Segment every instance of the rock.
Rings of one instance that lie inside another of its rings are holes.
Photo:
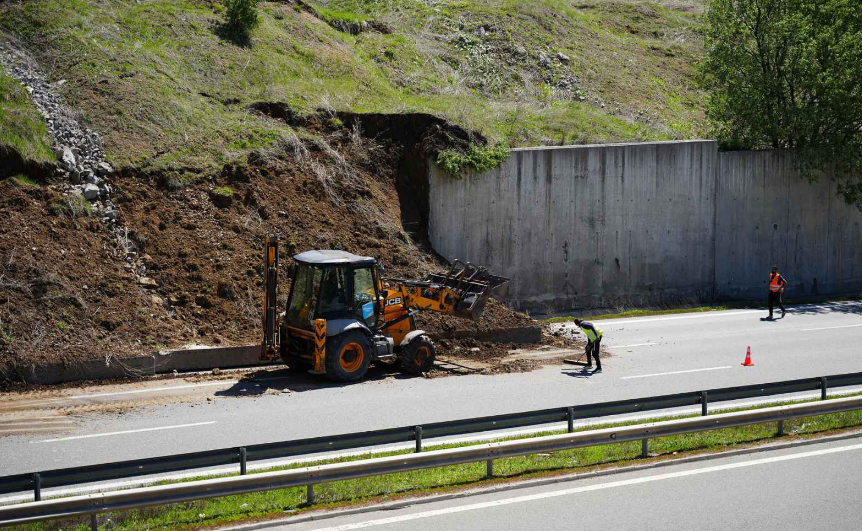
[[[154,279],[147,277],[139,277],[138,282],[139,286],[146,288],[153,289],[159,286]]]
[[[514,50],[517,55],[523,56],[527,55],[527,51],[525,47],[521,45],[517,45]]]
[[[560,52],[559,51],[556,55],[557,59],[564,63],[568,63],[571,59],[566,55]]]
[[[538,55],[538,61],[540,66],[545,67],[549,66],[549,61],[547,57],[543,54]]]
[[[96,170],[99,175],[104,177],[113,173],[113,169],[107,162],[101,162],[96,166]]]
[[[98,187],[94,184],[86,184],[83,189],[83,194],[86,199],[91,200],[97,199],[100,195],[100,191]]]
[[[76,158],[73,152],[69,147],[64,147],[63,149],[61,158],[63,166],[70,171],[74,171],[76,168]]]

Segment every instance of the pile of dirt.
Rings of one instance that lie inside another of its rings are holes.
[[[417,325],[433,335],[440,335],[453,332],[464,332],[493,331],[535,326],[539,323],[525,314],[518,312],[507,307],[502,303],[492,298],[488,300],[485,308],[479,319],[475,321],[464,318],[429,312],[422,312],[415,317]]]
[[[40,364],[58,361],[71,364],[87,360],[137,356],[190,344],[223,346],[255,344],[260,340],[260,308],[262,296],[262,248],[265,234],[280,233],[283,258],[308,249],[340,249],[380,259],[391,276],[417,279],[446,268],[424,239],[421,194],[414,193],[422,168],[408,168],[428,156],[416,157],[425,141],[437,143],[449,138],[464,141],[466,135],[435,118],[399,117],[389,129],[381,116],[344,116],[343,122],[305,117],[303,137],[287,137],[273,148],[250,153],[246,164],[225,166],[217,175],[186,167],[145,174],[127,166],[110,178],[120,226],[129,228],[118,238],[108,232],[103,222],[59,185],[26,185],[9,179],[0,184],[0,370],[5,378],[16,379]],[[478,322],[426,312],[417,319],[430,332],[458,330],[493,330],[531,325],[536,322],[492,300]],[[482,343],[483,356],[504,357],[511,347]],[[440,346],[444,354],[475,347],[456,340]],[[289,290],[289,281],[280,282],[281,306]]]

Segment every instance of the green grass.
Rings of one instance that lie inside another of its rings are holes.
[[[577,318],[588,320],[595,320],[677,314],[732,310],[737,309],[746,309],[762,307],[751,301],[730,301],[720,304],[693,306],[687,306],[675,308],[641,309],[635,309],[619,312],[580,316],[556,316],[541,320],[547,323],[570,322]],[[862,294],[836,297],[806,297],[798,300],[798,305],[809,304],[820,304],[836,302],[857,301],[862,300]],[[785,300],[785,306],[791,310],[796,304],[789,304]]]
[[[229,187],[217,187],[213,189],[213,193],[223,196],[227,197],[231,197],[234,195],[234,191]]]
[[[252,32],[250,44],[242,47],[219,37],[217,27],[224,19],[222,4],[187,0],[38,0],[0,4],[0,27],[22,40],[43,64],[52,64],[53,80],[64,79],[63,98],[84,111],[90,123],[101,132],[111,161],[116,165],[132,164],[147,167],[216,167],[275,141],[288,126],[247,112],[248,104],[258,101],[283,101],[302,114],[322,108],[363,112],[426,112],[441,116],[508,146],[686,138],[702,135],[703,113],[692,67],[702,52],[696,29],[701,6],[700,0],[629,4],[605,0],[577,6],[550,0],[526,3],[513,1],[334,0],[313,2],[316,11],[331,22],[383,21],[393,29],[391,35],[368,30],[354,36],[286,3],[260,3],[260,25]],[[480,37],[477,29],[483,24],[493,28]],[[568,63],[556,58],[558,52],[570,57]],[[541,66],[539,53],[552,58]]]
[[[740,307],[732,305],[710,305],[708,306],[702,306],[652,310],[644,309],[635,309],[622,312],[594,315],[591,316],[577,317],[585,320],[595,320],[662,315],[666,315],[684,313],[690,313],[720,311],[728,310]],[[570,322],[575,320],[576,316],[559,316],[543,320],[543,322],[551,323],[564,322]]]
[[[15,175],[10,178],[12,182],[13,182],[20,186],[26,187],[37,188],[41,187],[38,182],[27,176],[23,175]]]
[[[39,162],[54,162],[56,158],[51,147],[46,123],[37,109],[32,103],[26,90],[20,83],[6,74],[0,66],[0,145],[10,146],[19,152],[24,158]]]
[[[592,470],[600,467],[617,466],[644,461],[640,456],[641,446],[639,441],[496,460],[494,464],[495,479],[485,479],[485,463],[466,464],[338,482],[315,486],[316,509],[395,499],[407,495],[452,491],[501,481]],[[299,513],[308,509],[304,487],[218,498],[163,507],[117,512],[102,516],[112,518],[111,529],[133,530],[194,529],[248,520],[267,518]],[[652,459],[665,459],[674,455],[744,446],[775,439],[776,423],[759,424],[655,439],[650,439],[649,450]],[[862,412],[849,412],[785,421],[785,434],[795,437],[809,437],[818,434],[862,425]],[[411,453],[407,450],[345,457],[310,463],[300,463],[272,470],[278,470]],[[582,431],[666,420],[679,417],[661,417],[655,419],[606,424],[577,429]],[[713,414],[806,402],[802,401],[784,401],[761,406],[714,411]],[[478,443],[427,445],[425,451],[472,445]],[[17,527],[29,530],[56,529],[56,524],[48,523]],[[63,528],[87,529],[84,521],[65,521]],[[550,431],[541,434],[501,439],[510,440],[559,433]],[[185,481],[193,481],[204,478],[193,478]]]

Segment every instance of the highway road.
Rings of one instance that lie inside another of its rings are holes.
[[[858,530],[862,519],[862,476],[858,472],[862,466],[862,439],[857,438],[779,450],[773,450],[590,478],[415,505],[404,508],[274,527],[283,531],[347,531],[355,529],[377,529],[381,531],[459,529],[499,531],[533,529],[569,531],[584,529],[689,530],[778,530],[827,529],[831,531]]]
[[[63,395],[44,394],[22,401],[12,395],[0,396],[0,471],[8,474],[332,434],[561,406],[831,374],[862,371],[862,304],[854,302],[794,307],[785,319],[763,323],[764,310],[742,310],[596,321],[605,332],[604,346],[611,356],[603,360],[604,373],[592,374],[570,365],[553,365],[530,373],[456,376],[432,379],[380,374],[368,381],[350,385],[335,385],[280,371],[260,371],[252,381],[209,381],[165,380],[63,391]],[[9,411],[20,406],[46,418],[15,425],[21,412]],[[125,410],[105,412],[104,403],[121,403],[136,398]],[[747,346],[751,346],[755,367],[741,367]]]

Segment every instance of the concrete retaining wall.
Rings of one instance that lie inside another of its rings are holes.
[[[763,297],[769,265],[777,263],[792,283],[789,294],[836,293],[862,289],[860,254],[860,212],[843,204],[828,178],[811,187],[792,171],[790,153],[736,152],[719,154],[714,141],[679,142],[517,149],[498,169],[456,180],[432,164],[429,173],[430,191],[429,236],[436,251],[449,260],[457,258],[489,267],[493,272],[512,278],[509,302],[517,308],[544,311],[712,300],[718,297]]]
[[[722,152],[719,157],[716,228],[716,296],[726,298],[763,298],[768,288],[768,272],[771,265],[778,265],[788,282],[786,297],[845,293],[862,290],[862,235],[860,229],[862,214],[857,208],[848,206],[838,194],[836,184],[826,176],[811,184],[800,178],[792,166],[792,154],[787,152]]]

